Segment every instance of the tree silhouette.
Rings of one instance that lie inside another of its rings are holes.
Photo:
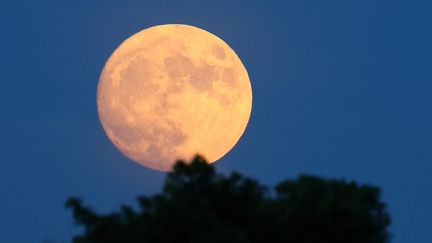
[[[150,197],[144,196],[138,197],[139,207],[137,211],[129,206],[122,206],[120,211],[104,215],[99,215],[83,205],[79,199],[71,198],[66,202],[66,206],[72,209],[76,223],[85,227],[85,233],[74,238],[73,242],[78,243],[142,242],[181,243],[185,242],[200,243],[224,242],[228,243],[257,242],[326,243],[382,243],[389,242],[389,234],[387,230],[390,220],[385,204],[380,201],[380,190],[376,187],[338,180],[329,180],[304,175],[295,180],[286,180],[276,185],[274,195],[265,187],[254,180],[235,172],[227,176],[218,173],[201,157],[197,156],[190,164],[180,161],[176,163],[173,172],[168,174],[162,192]]]

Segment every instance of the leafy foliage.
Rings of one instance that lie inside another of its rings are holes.
[[[175,164],[174,171],[168,174],[162,193],[150,197],[144,196],[137,198],[140,206],[137,212],[129,206],[122,206],[120,211],[105,215],[100,215],[83,206],[79,199],[71,198],[66,202],[66,206],[72,209],[76,223],[85,227],[85,233],[74,238],[73,242],[78,243],[143,242],[180,243],[184,242],[203,243],[222,242],[227,243],[260,242],[327,243],[382,243],[389,242],[389,235],[386,229],[390,222],[385,204],[380,201],[380,190],[376,187],[337,180],[329,180],[304,175],[295,180],[286,180],[275,186],[275,196],[270,196],[269,190],[254,180],[235,172],[227,176],[218,173],[201,157],[197,156],[190,164],[180,161]]]

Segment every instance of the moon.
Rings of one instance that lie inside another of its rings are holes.
[[[193,26],[178,24],[167,24],[147,28],[129,37],[114,51],[107,61],[101,73],[97,90],[97,104],[99,117],[103,128],[110,141],[128,158],[146,167],[162,171],[170,171],[177,159],[188,161],[199,153],[211,163],[217,161],[232,149],[244,133],[250,117],[252,106],[252,90],[250,80],[246,69],[239,58],[230,46],[221,39],[209,32]]]

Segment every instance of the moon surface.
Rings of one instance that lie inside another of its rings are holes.
[[[170,171],[176,160],[181,159],[188,161],[197,154],[203,155],[210,163],[217,161],[234,147],[246,129],[250,116],[252,105],[252,89],[247,71],[239,58],[229,45],[216,36],[202,29],[188,25],[166,24],[145,29],[129,37],[115,50],[106,63],[100,76],[97,92],[97,102],[99,117],[105,132],[113,144],[128,158],[144,166],[161,171]]]

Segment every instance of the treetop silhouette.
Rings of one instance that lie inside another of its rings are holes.
[[[390,217],[386,210],[386,205],[380,200],[380,191],[377,187],[338,180],[323,179],[318,177],[303,175],[295,180],[285,180],[278,184],[273,192],[255,180],[234,172],[227,176],[219,173],[201,157],[197,156],[190,164],[180,160],[174,165],[174,170],[167,175],[162,192],[152,196],[138,196],[139,208],[135,209],[129,206],[122,206],[119,211],[108,214],[98,214],[83,205],[78,198],[70,198],[65,205],[72,210],[76,223],[85,227],[85,233],[74,238],[74,243],[99,242],[109,243],[114,242],[159,242],[163,243],[202,242],[216,242],[237,243],[246,242],[339,243],[388,243],[390,239],[387,229],[390,223]]]

